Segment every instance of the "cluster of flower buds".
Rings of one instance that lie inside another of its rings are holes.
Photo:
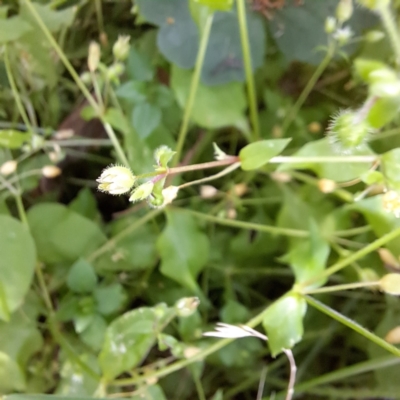
[[[176,197],[180,187],[172,186],[164,188],[165,182],[168,172],[168,164],[175,153],[171,149],[166,146],[162,146],[155,151],[155,159],[156,163],[155,170],[155,177],[140,184],[136,183],[141,180],[141,176],[135,176],[129,168],[124,166],[111,166],[105,169],[97,180],[99,190],[114,195],[118,195],[130,193],[129,201],[134,203],[139,201],[146,200],[150,206],[155,208],[162,207],[172,202]]]

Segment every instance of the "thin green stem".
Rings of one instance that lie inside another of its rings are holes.
[[[373,251],[385,245],[389,242],[393,240],[400,235],[400,227],[381,237],[358,251],[339,261],[324,271],[308,281],[302,284],[302,287],[306,287],[316,282],[337,272],[351,264],[356,261],[362,258]]]
[[[252,223],[244,221],[233,220],[222,218],[207,214],[198,212],[191,210],[185,210],[185,212],[189,213],[194,216],[201,219],[223,225],[242,229],[259,231],[278,235],[282,235],[286,236],[293,237],[305,238],[310,236],[310,233],[307,231],[292,229],[266,225],[262,224]]]
[[[104,25],[103,18],[102,5],[101,0],[95,0],[96,16],[97,16],[98,28],[100,33],[104,32]]]
[[[323,313],[336,320],[346,326],[350,328],[372,342],[398,357],[400,357],[400,349],[399,349],[373,333],[369,331],[354,321],[348,318],[329,307],[315,299],[309,296],[305,295],[304,297],[308,304],[317,309]]]
[[[50,315],[54,315],[54,310],[50,294],[47,288],[45,281],[40,263],[38,263],[37,262],[35,271],[39,284],[46,307],[47,308]]]
[[[114,131],[105,119],[104,116],[95,99],[91,94],[88,89],[82,81],[72,65],[44,23],[32,4],[30,0],[24,0],[31,13],[34,18],[59,57],[81,91],[90,105],[92,106],[96,113],[97,117],[101,120],[109,137],[113,144],[118,158],[120,162],[127,166],[130,165]]]
[[[295,393],[300,394],[305,393],[309,390],[315,387],[328,384],[350,378],[350,377],[360,375],[369,372],[373,372],[379,369],[397,365],[400,363],[400,358],[397,356],[386,356],[358,363],[348,367],[342,368],[310,380],[306,381],[295,386]],[[276,400],[284,399],[284,391],[277,393]]]
[[[382,20],[384,26],[388,35],[394,52],[396,57],[396,64],[400,66],[400,38],[398,30],[395,24],[394,14],[392,15],[390,7],[390,1],[387,5],[380,7],[378,11]]]
[[[213,19],[214,14],[210,14],[207,18],[205,24],[202,34],[199,50],[197,56],[196,62],[193,75],[191,82],[189,94],[186,105],[181,126],[179,132],[175,158],[174,161],[174,166],[179,162],[185,141],[187,134],[189,125],[190,117],[194,104],[196,94],[200,79],[201,72],[205,56],[207,46],[211,30]]]
[[[303,294],[316,294],[334,292],[347,290],[361,288],[377,286],[379,285],[379,282],[357,282],[355,283],[343,284],[331,286],[315,289],[306,290]]]
[[[305,87],[299,97],[295,103],[288,112],[284,121],[283,120],[282,129],[283,134],[287,131],[293,121],[296,117],[300,109],[313,89],[318,80],[327,67],[331,61],[335,51],[334,45],[330,45],[324,58],[317,68]]]
[[[29,226],[25,210],[22,200],[20,192],[17,190],[14,196],[16,203],[19,216],[22,222],[25,226],[29,227]]]
[[[252,63],[250,47],[250,43],[248,35],[245,0],[237,0],[237,8],[239,25],[241,42],[247,87],[249,107],[253,131],[253,140],[258,140],[260,137],[260,132],[258,114],[257,101],[255,88],[252,67]]]
[[[286,164],[307,163],[368,163],[372,163],[378,161],[378,156],[373,155],[371,156],[319,156],[307,157],[285,156],[276,156],[269,160],[269,163],[282,163]]]
[[[335,236],[342,237],[347,237],[354,236],[365,233],[370,232],[372,229],[370,225],[365,225],[367,226],[364,226],[352,228],[345,230],[336,231],[335,234]]]
[[[7,78],[10,84],[11,90],[19,112],[24,123],[28,129],[29,133],[33,133],[34,131],[20,97],[19,92],[14,79],[12,72],[9,56],[7,44],[4,49],[4,61],[6,72]]]

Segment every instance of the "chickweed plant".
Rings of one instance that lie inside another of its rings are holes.
[[[400,310],[396,296],[400,296],[400,145],[398,124],[400,105],[400,34],[397,21],[398,2],[388,0],[260,1],[230,0],[44,1],[24,0],[0,4],[1,86],[0,143],[0,393],[3,399],[19,400],[56,398],[61,395],[85,398],[178,399],[334,399],[399,398],[400,388],[397,377],[400,360]],[[69,114],[78,99],[79,108],[61,124],[61,118]],[[96,136],[87,133],[95,122]]]

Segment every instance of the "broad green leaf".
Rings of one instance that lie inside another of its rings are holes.
[[[387,68],[386,64],[380,61],[360,58],[358,58],[354,60],[353,67],[357,75],[359,75],[366,83],[370,83],[370,74],[375,71]]]
[[[357,178],[371,168],[371,163],[357,163],[345,162],[337,163],[321,162],[317,163],[313,162],[300,162],[302,163],[288,164],[284,164],[280,166],[278,170],[283,171],[293,169],[309,169],[315,172],[319,177],[333,180],[338,182],[347,181]],[[309,157],[338,156],[334,149],[327,138],[322,139],[310,142],[304,145],[300,150],[292,155],[296,157]],[[367,147],[361,150],[354,150],[353,155],[372,155],[375,153]]]
[[[94,315],[89,324],[80,334],[82,341],[92,349],[98,352],[101,348],[104,340],[105,334],[107,328],[107,324],[104,318],[97,314]]]
[[[157,44],[161,53],[165,56],[168,61],[177,65],[182,68],[191,68],[194,66],[199,44],[199,35],[197,26],[191,17],[188,2],[187,0],[171,0],[167,1],[149,0],[137,0],[140,14],[144,19],[160,27],[157,37]]]
[[[222,11],[227,11],[231,10],[233,4],[233,0],[194,0],[194,2],[206,6],[215,11],[219,10]]]
[[[127,136],[130,134],[131,129],[127,120],[127,119],[120,109],[114,108],[110,107],[112,108],[108,108],[106,112],[104,117],[107,122],[114,128],[118,130],[122,133]]]
[[[124,314],[112,322],[107,328],[104,343],[99,358],[100,365],[105,379],[109,381],[125,371],[129,371],[143,361],[148,352],[154,344],[158,335],[162,330],[166,322],[170,319],[173,314],[173,310],[169,308],[163,303],[151,308],[147,307],[139,308]]]
[[[11,149],[16,149],[20,148],[23,144],[29,142],[31,138],[31,134],[9,129],[5,130],[0,130],[0,147],[3,147]],[[1,24],[1,19],[0,22]]]
[[[242,84],[233,82],[215,87],[209,87],[199,84],[191,116],[194,123],[206,128],[219,128],[232,125],[238,125],[242,123],[244,119],[244,113],[246,106],[246,100]],[[173,66],[172,70],[171,85],[175,93],[178,102],[183,109],[185,107],[188,99],[190,84],[192,77],[192,73]]]
[[[91,376],[76,363],[72,362],[66,358],[66,361],[61,365],[60,372],[60,381],[54,395],[30,395],[26,397],[23,395],[11,396],[12,400],[71,400],[71,398],[75,398],[77,400],[86,400],[93,399],[99,384],[99,382]],[[80,355],[80,359],[93,370],[97,372],[101,372],[96,358],[91,354],[84,353]]]
[[[141,81],[135,81],[131,80],[126,82],[117,88],[116,92],[117,96],[121,98],[136,104],[143,102],[147,100],[148,92],[148,83]],[[110,110],[107,110],[107,114],[108,112]]]
[[[268,343],[273,357],[282,352],[282,349],[290,349],[297,343],[301,341],[303,334],[303,318],[307,308],[305,300],[299,296],[294,294],[282,297],[269,306],[265,314],[264,313],[263,325],[268,337]]]
[[[136,82],[140,82],[151,81],[154,75],[154,69],[151,64],[150,61],[133,46],[131,47],[128,58],[127,64],[127,68],[126,72],[132,80]]]
[[[109,271],[125,271],[142,270],[153,267],[157,260],[157,253],[155,245],[157,238],[156,234],[150,225],[144,225],[134,230],[134,231],[117,242],[114,247],[100,256],[96,262],[96,270],[104,272]],[[137,221],[137,217],[131,217],[118,219],[111,224],[111,239]]]
[[[182,211],[174,210],[167,210],[167,224],[162,233],[157,241],[157,246],[161,259],[161,265],[160,270],[162,274],[176,281],[184,287],[189,289],[195,293],[199,293],[199,288],[196,282],[196,278],[201,271],[208,259],[209,247],[209,242],[207,237],[199,228],[195,219],[190,215]]]
[[[400,227],[400,219],[396,218],[393,214],[387,211],[383,208],[382,195],[378,195],[358,201],[348,206],[347,209],[361,212],[364,216],[377,237],[380,237]],[[393,254],[397,259],[400,255],[400,238],[397,237],[385,245]]]
[[[100,314],[105,315],[109,315],[116,312],[122,308],[127,299],[127,295],[123,287],[120,283],[114,283],[108,286],[95,288],[94,295],[97,305],[97,310]]]
[[[252,143],[246,146],[240,151],[239,156],[241,163],[241,168],[244,170],[252,170],[260,168],[264,165],[267,164],[270,159],[277,155],[281,153],[288,144],[291,139],[273,139],[269,140],[265,140]]]
[[[400,96],[395,97],[383,98],[378,98],[369,111],[367,118],[368,122],[373,128],[378,129],[382,127],[390,122],[395,118],[396,118],[400,109]]]
[[[327,241],[322,237],[321,233],[315,223],[313,221],[310,225],[310,237],[299,241],[293,242],[288,253],[280,259],[289,264],[293,271],[296,279],[296,283],[301,284],[313,278],[321,273],[325,269],[330,251],[330,247]],[[321,286],[325,283],[326,279],[315,283],[311,287],[313,288]]]
[[[386,183],[391,189],[396,190],[400,190],[400,148],[397,148],[387,152],[381,156],[382,169],[384,172],[384,176]]]
[[[74,261],[81,257],[89,254],[105,242],[106,238],[97,225],[90,220],[70,210],[66,207],[60,204],[50,203],[43,203],[33,206],[28,212],[28,219],[32,235],[35,240],[40,260],[46,263],[56,263],[66,261]]]
[[[43,343],[42,335],[36,326],[35,321],[31,321],[27,316],[23,310],[18,310],[12,314],[10,321],[6,322],[0,322],[0,351],[6,354],[22,368],[25,368],[28,361],[35,353],[42,349]]]
[[[299,5],[296,0],[287,0],[283,8],[274,12],[274,16],[270,21],[269,26],[271,34],[275,39],[278,46],[289,62],[296,60],[315,65],[319,64],[325,56],[325,51],[317,51],[322,47],[326,47],[328,39],[325,29],[325,21],[327,17],[335,15],[335,11],[337,4],[337,0],[307,1]],[[374,25],[377,21],[372,13],[361,7],[355,7],[352,17],[348,22],[355,36],[360,35],[365,29]],[[358,45],[347,45],[341,50],[349,54],[353,53],[357,49]]]
[[[21,18],[20,16],[16,16],[6,19],[0,19],[0,43],[3,44],[12,41],[20,39],[24,35],[31,30],[32,30],[32,26]]]
[[[68,206],[69,209],[79,214],[88,219],[94,220],[98,217],[97,204],[96,199],[92,191],[88,188],[82,188],[79,192],[75,198]]]
[[[4,215],[0,215],[0,315],[0,319],[7,320],[10,318],[10,314],[21,305],[28,291],[32,281],[36,262],[36,251],[34,242],[27,228],[19,221],[11,217]]]
[[[97,284],[97,276],[91,264],[87,261],[83,259],[79,259],[73,264],[68,273],[67,278],[67,284],[70,290],[76,293],[89,293],[94,290]]]
[[[132,117],[132,124],[138,135],[142,139],[146,138],[160,125],[161,119],[162,114],[160,108],[155,105],[145,102],[136,105],[133,110]]]
[[[207,46],[202,73],[202,82],[206,85],[219,85],[231,82],[245,82],[245,77],[240,32],[237,14],[236,10],[231,12],[219,12],[215,13],[209,41]],[[263,65],[266,51],[265,29],[261,17],[255,13],[249,11],[247,14],[247,22],[248,34],[251,57],[251,63],[253,71]]]
[[[15,391],[24,391],[26,383],[24,375],[22,371],[16,362],[9,357],[6,353],[0,352],[0,393],[7,393]]]
[[[150,386],[145,386],[137,390],[138,394],[132,397],[131,396],[131,400],[167,400],[160,386],[158,385],[154,385]]]

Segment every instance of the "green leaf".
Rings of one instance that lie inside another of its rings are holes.
[[[31,138],[31,134],[9,129],[5,130],[0,130],[0,147],[3,147],[11,149],[15,149],[19,148],[25,143],[29,142]]]
[[[390,122],[397,117],[398,113],[400,109],[400,96],[394,97],[378,98],[369,111],[367,118],[367,120],[373,128],[378,129],[382,127]]]
[[[252,143],[248,145],[241,149],[239,156],[241,163],[241,168],[244,170],[252,170],[260,168],[264,165],[267,164],[270,159],[277,155],[281,153],[291,140],[292,139],[273,139],[269,140],[265,140]]]
[[[150,386],[145,386],[137,390],[138,394],[132,397],[131,396],[131,400],[167,400],[160,386],[158,385],[154,385]]]
[[[167,224],[162,233],[157,241],[157,246],[161,259],[161,265],[160,270],[162,274],[174,280],[183,286],[198,294],[200,290],[196,282],[197,277],[207,262],[209,250],[209,242],[207,236],[199,229],[195,219],[187,213],[175,210],[167,210]]]
[[[105,315],[109,315],[116,312],[122,308],[127,299],[127,296],[124,289],[122,285],[118,283],[115,283],[108,286],[95,288],[94,294],[97,304],[97,310],[100,314]]]
[[[136,104],[144,102],[147,100],[148,92],[148,87],[146,82],[132,81],[128,81],[117,88],[116,92],[117,96],[121,98]]]
[[[4,394],[9,392],[16,391],[23,391],[26,385],[24,376],[22,371],[16,362],[11,359],[6,353],[0,352],[0,392]]]
[[[394,190],[400,190],[400,148],[397,148],[387,152],[381,156],[382,169],[384,172],[384,177],[388,186]]]
[[[164,304],[160,304],[152,308],[146,307],[139,308],[124,314],[112,322],[107,328],[104,343],[99,358],[100,365],[105,379],[109,381],[125,371],[129,371],[140,363],[154,344],[165,323],[170,319],[173,314],[173,310],[169,308]]]
[[[133,46],[131,46],[128,58],[127,65],[127,73],[132,80],[138,82],[142,82],[151,81],[154,76],[154,69],[149,61],[146,56],[142,54]]]
[[[33,206],[28,212],[28,219],[32,235],[35,240],[40,260],[46,263],[56,263],[66,261],[74,261],[81,257],[89,254],[105,242],[106,238],[97,225],[90,220],[70,210],[66,207],[60,204],[50,203],[43,203]]]
[[[95,220],[98,215],[96,198],[92,192],[89,188],[82,188],[79,192],[75,198],[68,206],[69,209],[79,214],[88,219]]]
[[[301,284],[313,278],[321,273],[325,269],[330,251],[329,243],[323,238],[315,222],[310,223],[310,238],[298,241],[292,243],[289,253],[282,257],[281,260],[288,263],[291,267],[295,275],[296,283]],[[315,283],[309,287],[313,288],[320,287],[325,283],[326,279]]]
[[[32,26],[21,18],[20,16],[16,16],[6,19],[0,19],[0,43],[2,44],[19,39],[28,32],[32,30]]]
[[[300,162],[302,163],[288,164],[283,164],[277,170],[282,171],[293,169],[309,169],[315,172],[319,178],[324,178],[333,180],[338,182],[347,181],[357,178],[371,168],[371,163],[353,163],[349,162],[335,163],[328,163]],[[337,156],[327,137],[322,139],[310,142],[304,145],[300,150],[293,154],[293,156],[300,157],[312,157]],[[368,148],[365,148],[361,150],[354,150],[352,155],[374,155],[374,152]]]
[[[94,290],[97,284],[97,276],[94,269],[90,263],[83,259],[78,259],[73,265],[70,269],[67,276],[67,285],[73,292],[78,293],[89,293]]]
[[[19,221],[11,217],[4,215],[0,215],[0,315],[0,319],[8,320],[11,313],[21,305],[28,291],[32,281],[36,262],[36,251],[34,242],[27,228]]]
[[[101,348],[104,340],[107,324],[103,317],[97,314],[95,314],[91,320],[88,326],[80,333],[80,337],[82,341],[95,351],[99,351]]]
[[[290,349],[303,338],[303,320],[306,310],[306,301],[298,295],[292,294],[281,298],[269,306],[265,314],[264,313],[263,326],[267,333],[269,346],[274,357],[283,351],[281,349]]]
[[[161,53],[165,56],[167,60],[182,68],[191,68],[194,66],[198,50],[199,42],[199,35],[197,26],[191,17],[188,2],[187,0],[171,0],[167,1],[151,0],[138,0],[139,11],[142,17],[149,22],[156,24],[160,27],[157,37],[157,44]]]
[[[134,128],[138,134],[141,139],[148,137],[159,125],[161,121],[162,114],[160,108],[152,104],[146,102],[138,104],[134,107],[132,115],[132,123]]]
[[[233,0],[194,0],[195,2],[208,7],[213,10],[216,11],[220,10],[221,11],[227,11],[231,10],[233,4]]]
[[[205,85],[219,85],[231,82],[245,82],[245,77],[240,32],[237,14],[236,12],[217,12],[214,17],[201,75],[202,81]],[[261,17],[253,12],[247,12],[247,22],[251,61],[253,71],[264,64],[266,49],[265,29]]]
[[[209,87],[199,84],[191,116],[192,120],[200,126],[207,128],[220,128],[226,126],[242,124],[244,119],[244,113],[246,106],[246,100],[243,87],[240,83],[234,82],[216,87]],[[192,72],[183,70],[173,66],[172,70],[171,85],[175,93],[178,102],[183,109],[188,99],[190,85],[192,77]]]

